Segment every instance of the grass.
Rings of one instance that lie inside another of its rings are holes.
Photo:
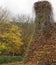
[[[0,56],[0,64],[5,63],[15,62],[19,61],[19,62],[23,60],[24,59],[20,56]]]

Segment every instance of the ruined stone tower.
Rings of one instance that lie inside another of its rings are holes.
[[[53,65],[51,64],[55,65],[56,63],[56,23],[52,23],[52,18],[53,20],[52,15],[52,9],[51,4],[47,1],[39,1],[35,3],[34,4],[34,9],[36,14],[35,23],[36,24],[35,29],[35,36],[33,41],[32,39],[32,43],[31,41],[30,45],[28,49],[28,52],[26,56],[24,61],[25,65]]]

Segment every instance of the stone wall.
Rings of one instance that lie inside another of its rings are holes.
[[[35,22],[36,26],[35,27],[35,36],[33,41],[32,39],[32,43],[31,41],[29,48],[28,47],[28,51],[25,57],[24,64],[27,65],[53,65],[51,64],[56,65],[53,63],[56,63],[56,23],[53,23],[51,22],[52,18],[52,9],[51,4],[47,1],[41,1],[34,3],[34,8],[36,15]]]

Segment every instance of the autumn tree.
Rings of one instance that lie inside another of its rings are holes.
[[[20,50],[20,46],[23,44],[21,38],[21,32],[22,32],[20,28],[21,27],[19,27],[16,25],[9,22],[3,22],[3,23],[0,27],[1,28],[0,31],[0,42],[2,47],[3,45],[2,49],[5,48],[6,50],[6,51],[13,53],[14,56],[15,52],[17,55]],[[1,23],[0,22],[0,24],[1,24]],[[0,48],[1,48],[1,47],[0,46]],[[8,49],[6,49],[6,48],[7,48]]]
[[[21,53],[20,54],[24,56],[27,50],[26,49],[28,48],[28,46],[31,41],[33,37],[34,31],[36,31],[34,29],[35,28],[35,23],[34,23],[33,19],[28,16],[25,15],[18,15],[18,17],[17,17],[17,22],[16,22],[16,25],[20,26],[21,29],[22,31],[22,41],[23,41],[23,45],[21,46]],[[16,21],[16,20],[13,20]],[[14,18],[15,19],[15,18]]]

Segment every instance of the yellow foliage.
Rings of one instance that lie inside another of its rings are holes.
[[[11,52],[15,52],[19,51],[20,47],[23,43],[22,44],[21,33],[22,31],[20,27],[16,25],[11,24],[13,25],[10,26],[10,24],[12,23],[6,22],[5,22],[3,26],[4,26],[3,29],[4,27],[4,32],[0,34],[0,39],[1,37],[0,43],[2,43],[2,45],[0,45],[1,50],[2,49],[6,48],[4,49],[8,48],[6,49]],[[6,24],[9,25],[8,29],[6,26],[5,26]]]

